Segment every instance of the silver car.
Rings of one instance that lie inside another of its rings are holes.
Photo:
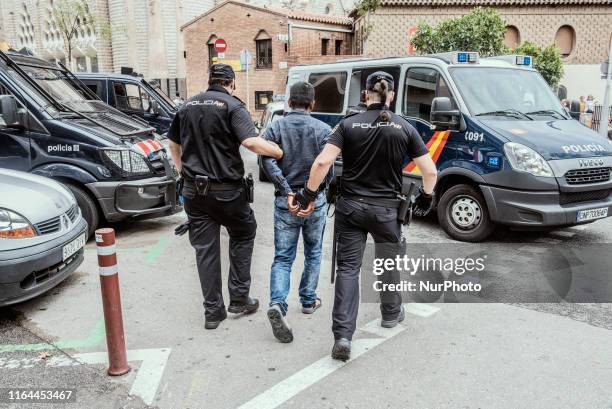
[[[84,248],[87,238],[87,224],[83,218],[72,193],[60,184],[50,179],[18,171],[0,169],[0,306],[17,303],[34,297],[54,287],[76,270],[83,260]]]

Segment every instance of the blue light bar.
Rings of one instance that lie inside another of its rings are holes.
[[[457,58],[458,62],[460,63],[464,63],[468,62],[468,54],[466,53],[458,53]]]
[[[531,66],[532,62],[532,60],[530,56],[517,55],[515,61],[516,65]]]

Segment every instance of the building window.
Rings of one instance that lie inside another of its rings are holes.
[[[273,91],[255,91],[255,106],[256,110],[264,110],[268,104],[268,103],[272,102],[273,98]]]
[[[342,53],[342,45],[343,41],[341,40],[335,40],[335,55],[341,55]]]
[[[321,55],[328,55],[329,41],[329,39],[322,39],[321,42]]]
[[[516,48],[520,43],[520,34],[518,28],[514,26],[510,25],[506,27],[506,29],[503,42],[505,46],[509,48]]]
[[[217,37],[213,35],[209,39],[207,43],[208,53],[208,63],[209,67],[215,63],[214,59],[218,58],[218,54],[215,49],[214,44],[217,39]]]
[[[314,73],[310,75],[309,82],[315,87],[315,107],[313,111],[325,113],[342,113],[344,109],[344,96],[346,91],[347,73],[344,72],[330,73]]]
[[[256,40],[256,56],[257,60],[256,67],[261,69],[272,68],[272,39],[262,39],[260,40]]]
[[[562,57],[568,57],[572,52],[574,48],[576,38],[574,29],[568,25],[564,25],[559,28],[555,36],[555,44],[560,50]]]
[[[86,72],[87,70],[87,66],[86,57],[82,56],[76,58],[76,68],[77,72]]]
[[[96,57],[91,57],[90,60],[91,68],[91,72],[97,73],[98,71],[99,73],[98,58]]]

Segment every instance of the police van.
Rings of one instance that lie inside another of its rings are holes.
[[[531,56],[510,55],[484,58],[473,52],[454,52],[432,55],[382,59],[349,60],[317,65],[292,67],[288,73],[287,90],[297,81],[308,81],[315,86],[316,107],[312,115],[334,126],[352,108],[357,106],[368,75],[381,69],[395,77],[396,95],[390,109],[407,119],[421,135],[439,171],[437,190],[437,217],[444,230],[454,239],[471,242],[485,241],[498,224],[524,229],[543,229],[589,223],[609,216],[612,203],[612,143],[570,117],[542,77],[533,67]],[[404,169],[405,177],[418,182],[421,177],[414,163],[407,160]]]
[[[142,77],[135,74],[131,75],[110,73],[75,73],[76,77],[104,102],[129,116],[136,116],[147,122],[150,126],[154,127],[157,133],[161,135],[167,134],[173,119],[178,109],[172,100],[157,86],[147,81]]]
[[[177,204],[176,186],[178,175],[168,158],[162,142],[153,128],[140,119],[126,115],[102,102],[66,68],[29,55],[0,51],[0,167],[28,172],[52,178],[65,184],[73,193],[92,234],[101,219],[112,222],[128,219],[160,217],[182,211],[182,207]],[[46,234],[60,227],[50,222],[37,227],[38,234]]]

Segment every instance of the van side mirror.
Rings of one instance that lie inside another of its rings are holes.
[[[433,99],[430,114],[430,121],[436,130],[442,131],[447,130],[460,130],[461,126],[461,111],[453,108],[450,98],[446,97],[437,97]]]
[[[0,117],[2,120],[4,127],[9,128],[23,128],[23,125],[20,120],[19,110],[18,106],[17,101],[14,96],[10,95],[0,95]]]

